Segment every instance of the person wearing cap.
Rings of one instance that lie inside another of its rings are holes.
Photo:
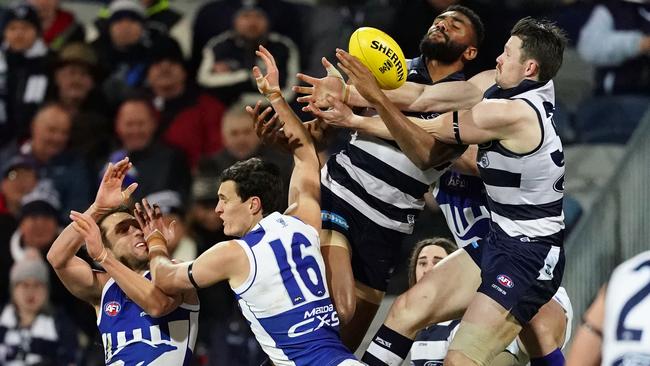
[[[270,31],[270,24],[267,12],[255,3],[245,3],[234,15],[233,28],[210,39],[203,49],[203,56],[197,75],[198,84],[212,90],[220,99],[229,104],[241,98],[241,104],[252,105],[258,100],[257,87],[255,81],[251,75],[250,70],[257,62],[255,52],[259,45],[263,45],[274,55],[280,74],[284,76],[280,81],[281,93],[289,100],[293,100],[295,94],[291,87],[298,83],[296,76],[300,66],[300,53],[295,43],[288,37]]]
[[[77,365],[77,335],[75,326],[66,315],[50,304],[49,297],[49,269],[39,254],[36,253],[17,262],[12,266],[10,274],[11,301],[5,305],[0,313],[0,364],[5,365],[25,366],[30,365]]]
[[[26,3],[18,3],[5,11],[2,31],[3,41],[0,50],[0,105],[0,110],[4,111],[0,116],[0,147],[14,140],[23,140],[29,136],[29,123],[40,104],[44,101],[49,81],[49,66],[53,56],[43,41],[41,34],[40,20],[35,10]]]
[[[60,50],[66,43],[73,42],[83,42],[85,39],[85,31],[83,25],[78,23],[73,13],[65,10],[60,7],[60,0],[27,0],[36,10],[40,19],[44,42],[53,50]]]
[[[222,146],[221,131],[221,122],[225,108],[221,102],[198,89],[192,79],[188,79],[188,72],[186,63],[180,47],[176,41],[171,38],[165,38],[157,42],[151,53],[152,60],[147,73],[147,82],[153,95],[153,103],[160,115],[160,122],[157,135],[162,137],[163,141],[183,151],[187,157],[189,166],[194,169],[198,161],[201,157],[215,153],[221,150]]]
[[[116,164],[110,164],[103,177],[93,204],[83,213],[72,211],[69,215],[74,222],[66,227],[55,241],[47,255],[47,259],[59,277],[74,296],[90,304],[96,309],[97,325],[102,337],[106,365],[189,365],[192,359],[198,324],[199,305],[196,291],[190,290],[176,296],[166,296],[152,282],[149,268],[148,249],[143,232],[135,217],[119,207],[128,201],[138,185],[132,184],[122,190],[125,175],[132,166],[129,159],[125,158]],[[89,255],[104,271],[97,271],[77,255],[83,245]],[[171,237],[171,231],[165,230],[165,237]]]
[[[0,215],[8,215],[17,218],[20,210],[22,198],[36,187],[38,180],[35,162],[27,156],[19,155],[15,155],[2,165],[1,170],[0,193]]]
[[[70,114],[72,118],[69,147],[77,156],[83,156],[95,169],[99,169],[94,162],[104,159],[109,152],[113,134],[113,127],[111,121],[111,111],[106,108],[104,95],[98,86],[102,81],[102,74],[99,68],[97,56],[94,51],[88,44],[74,42],[63,46],[54,65],[53,80],[49,93],[48,100],[55,101],[64,107]]]
[[[152,36],[144,24],[145,16],[145,10],[139,2],[134,0],[113,0],[108,7],[110,15],[107,21],[107,32],[100,33],[99,37],[92,43],[103,71],[107,73],[108,77],[103,84],[102,88],[108,100],[109,105],[114,107],[133,89],[142,86],[146,78],[146,73],[149,63],[149,53],[153,48]]]

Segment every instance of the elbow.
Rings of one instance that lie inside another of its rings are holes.
[[[56,269],[60,268],[63,264],[61,260],[58,257],[56,253],[53,249],[54,245],[49,249],[49,250],[46,256],[47,261],[48,261],[53,268]]]

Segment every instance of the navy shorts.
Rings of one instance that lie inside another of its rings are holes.
[[[321,186],[322,229],[338,231],[346,237],[350,246],[352,267],[355,280],[377,290],[385,292],[392,273],[399,258],[400,247],[406,234],[380,226],[375,223],[359,212],[347,202],[335,195],[328,188]]]
[[[507,238],[498,238],[491,232],[487,238],[463,247],[480,268],[482,282],[477,291],[488,296],[506,309],[523,325],[527,324],[543,305],[552,299],[560,286],[564,270],[565,259],[563,247],[539,243],[521,242]]]

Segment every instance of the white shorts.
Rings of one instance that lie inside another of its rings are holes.
[[[364,364],[359,361],[351,359],[348,359],[338,364],[338,366],[363,366],[366,364]]]

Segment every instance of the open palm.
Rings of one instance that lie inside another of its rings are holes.
[[[132,163],[130,163],[128,157],[126,157],[115,164],[109,163],[101,182],[95,200],[96,207],[103,209],[113,209],[126,201],[137,187],[137,183],[133,183],[122,192],[122,184],[127,173],[132,166]]]

